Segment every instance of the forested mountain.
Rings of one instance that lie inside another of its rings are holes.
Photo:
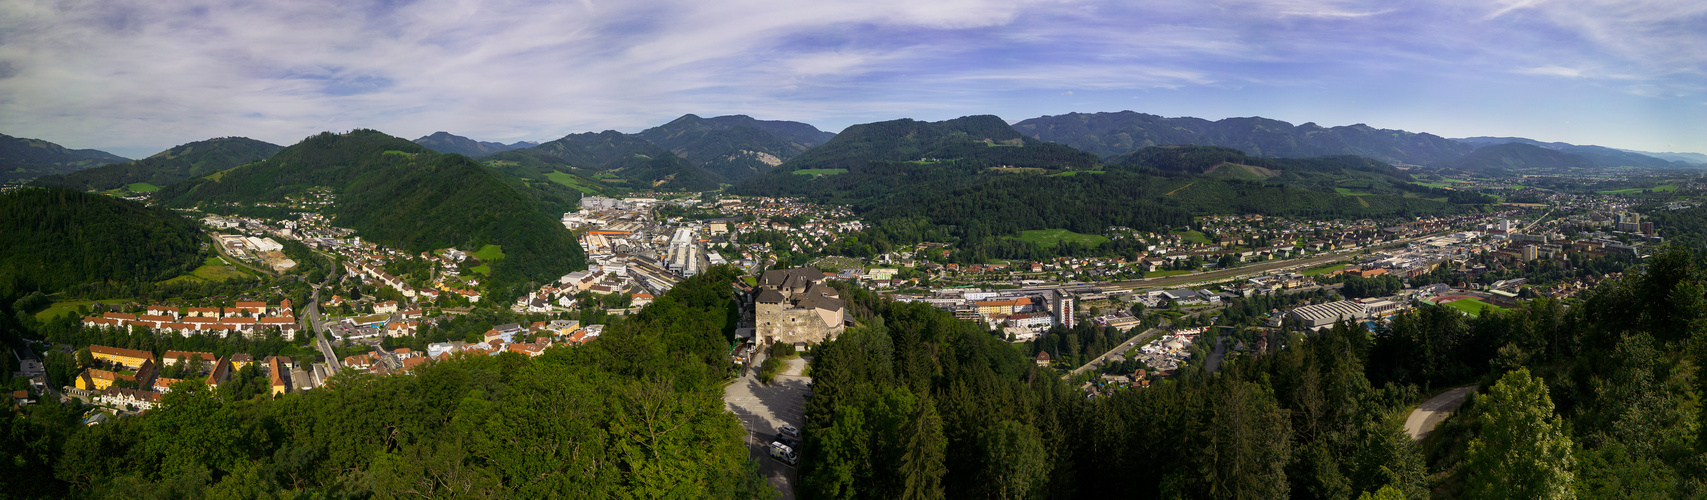
[[[502,245],[506,258],[493,264],[489,290],[498,299],[517,297],[523,290],[584,267],[584,252],[557,219],[577,203],[579,193],[560,185],[505,176],[462,155],[436,153],[415,143],[371,130],[358,130],[343,134],[323,133],[284,149],[270,159],[211,176],[171,185],[159,192],[157,198],[175,207],[214,207],[226,203],[283,202],[314,187],[331,188],[339,201],[324,211],[338,226],[352,228],[371,240],[413,253],[448,247],[475,249],[488,244]]]
[[[800,483],[802,496],[849,498],[1127,498],[1354,498],[1375,492],[1374,498],[1694,498],[1706,491],[1707,415],[1695,401],[1704,383],[1696,367],[1707,363],[1707,297],[1701,260],[1675,247],[1570,305],[1543,297],[1513,309],[1470,317],[1449,308],[1424,306],[1396,317],[1392,327],[1371,333],[1345,323],[1318,334],[1275,332],[1267,354],[1236,354],[1213,374],[1202,369],[1211,336],[1198,341],[1193,360],[1171,379],[1091,397],[979,326],[923,304],[885,301],[857,288],[845,292],[851,314],[863,325],[816,349],[812,362],[813,396],[806,405]],[[1428,394],[1468,384],[1478,393],[1425,440],[1413,441],[1403,428],[1407,415]],[[1265,297],[1232,299],[1228,312],[1249,317],[1266,315]],[[1094,324],[1050,332],[1071,342],[1099,335]]]
[[[0,196],[0,232],[5,242],[0,245],[0,297],[11,297],[34,291],[51,293],[72,285],[95,282],[151,282],[168,279],[196,268],[203,262],[198,256],[201,241],[194,223],[172,211],[107,196],[56,187],[26,187]]]
[[[538,142],[522,141],[506,145],[502,143],[486,141],[478,141],[465,137],[451,134],[442,130],[433,134],[416,139],[412,141],[440,153],[454,153],[476,158],[499,152],[536,146]]]
[[[1073,113],[1028,119],[1014,125],[1015,129],[1030,137],[1071,146],[1106,158],[1128,153],[1147,146],[1192,144],[1231,147],[1261,157],[1307,157],[1337,155],[1356,155],[1396,164],[1432,165],[1455,160],[1472,150],[1473,146],[1430,134],[1372,128],[1362,124],[1326,128],[1310,123],[1295,126],[1287,122],[1258,117],[1230,118],[1214,121],[1190,117],[1170,118],[1128,111],[1115,113]]]
[[[42,175],[61,174],[107,164],[130,161],[126,158],[97,150],[70,150],[54,143],[37,139],[21,138],[0,134],[0,182],[31,179]]]
[[[1591,145],[1576,145],[1559,142],[1544,142],[1531,139],[1512,137],[1469,137],[1456,140],[1479,148],[1509,143],[1520,143],[1580,156],[1590,161],[1594,166],[1608,168],[1633,166],[1649,168],[1666,169],[1696,168],[1695,164],[1679,161],[1675,161],[1644,154]]]
[[[7,498],[218,497],[327,498],[415,496],[457,498],[773,498],[774,492],[748,457],[742,423],[722,404],[723,382],[733,371],[727,352],[739,314],[730,282],[737,276],[726,267],[687,279],[634,316],[614,318],[599,338],[582,346],[560,345],[533,359],[510,351],[499,355],[457,355],[397,375],[339,374],[332,384],[303,393],[237,399],[231,389],[237,379],[213,389],[194,378],[173,386],[158,409],[92,426],[80,425],[81,410],[48,397],[19,410],[0,408],[0,450],[7,450],[0,469],[0,489]]]
[[[543,176],[554,171],[562,171],[588,178],[600,178],[622,187],[637,190],[715,190],[722,178],[716,174],[695,166],[671,152],[636,136],[608,130],[604,132],[573,134],[533,147],[503,152],[483,157],[483,161],[513,175]]]
[[[184,144],[143,159],[82,170],[66,174],[40,177],[32,185],[56,185],[82,190],[108,190],[122,188],[135,182],[161,186],[221,171],[268,158],[284,147],[244,137],[226,137]]]
[[[637,136],[672,152],[694,164],[713,172],[731,181],[738,181],[764,171],[832,138],[836,134],[821,131],[810,125],[798,122],[757,120],[744,115],[721,116],[707,119],[688,114],[669,123],[639,132]]]
[[[1576,169],[1596,167],[1594,162],[1580,155],[1545,148],[1529,144],[1513,142],[1482,147],[1447,165],[1451,168],[1475,172],[1500,172],[1513,173],[1522,171],[1533,172],[1561,173]]]
[[[1160,149],[1122,160],[1133,164],[1098,167],[1096,156],[1064,146],[1021,136],[997,117],[969,117],[937,123],[903,120],[851,126],[829,142],[731,189],[738,194],[803,197],[822,202],[850,205],[874,226],[866,243],[878,248],[921,241],[955,241],[968,261],[981,262],[990,258],[1036,258],[1044,256],[1035,245],[1009,238],[1024,230],[1063,228],[1097,235],[1110,226],[1155,229],[1188,225],[1193,216],[1214,213],[1248,213],[1322,217],[1407,216],[1472,209],[1440,201],[1449,195],[1406,183],[1392,166],[1353,157],[1275,161],[1256,159],[1226,148]],[[1228,176],[1208,171],[1210,167],[1232,161],[1255,165],[1226,167]],[[1171,154],[1191,151],[1190,158],[1169,159]],[[1285,170],[1267,170],[1261,164]]]

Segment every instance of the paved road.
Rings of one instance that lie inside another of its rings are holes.
[[[1170,324],[1166,322],[1156,328],[1146,330],[1132,337],[1099,356],[1090,360],[1081,366],[1074,369],[1062,377],[1064,379],[1077,375],[1101,365],[1108,358],[1117,354],[1124,354],[1145,344],[1154,336],[1165,333]],[[1205,307],[1183,317],[1198,316],[1205,312],[1222,309],[1219,307]]]
[[[758,382],[756,369],[763,360],[764,354],[754,354],[753,367],[725,388],[725,406],[740,419],[748,432],[748,445],[751,458],[759,461],[761,474],[768,478],[777,489],[782,500],[791,500],[795,498],[793,486],[798,477],[796,469],[769,457],[769,444],[775,437],[780,426],[786,424],[799,428],[804,426],[804,398],[810,391],[806,388],[811,378],[791,375],[780,375],[768,386]],[[809,456],[800,460],[810,460]]]
[[[1456,388],[1436,396],[1424,402],[1410,413],[1405,424],[1406,430],[1414,440],[1419,440],[1424,437],[1461,406],[1466,400],[1468,395],[1477,388],[1473,385]]]
[[[336,374],[341,368],[335,351],[324,336],[323,324],[318,309],[318,302],[319,289],[315,288],[312,298],[307,310],[314,336],[316,345],[321,351],[331,372]]]

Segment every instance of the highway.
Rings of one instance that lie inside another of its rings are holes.
[[[318,308],[319,301],[318,296],[320,291],[317,286],[313,293],[313,298],[306,309],[315,338],[316,345],[322,353],[331,372],[336,373],[341,370],[336,353],[329,341],[324,337],[325,329]]]

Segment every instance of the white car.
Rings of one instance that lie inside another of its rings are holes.
[[[784,424],[778,429],[780,433],[797,438],[800,436],[798,429],[791,425]]]

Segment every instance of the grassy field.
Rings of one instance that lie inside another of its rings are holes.
[[[1472,298],[1461,299],[1445,304],[1445,306],[1461,311],[1472,316],[1478,316],[1485,309],[1491,311],[1502,311],[1506,309]]]
[[[232,264],[218,256],[206,258],[202,266],[187,274],[175,277],[159,283],[168,284],[184,282],[210,282],[223,281],[235,278],[253,276],[252,272]]]
[[[505,255],[502,251],[500,245],[493,245],[489,244],[484,246],[473,254],[473,256],[483,261],[500,260],[504,259]]]
[[[1373,193],[1363,192],[1357,192],[1352,190],[1348,188],[1340,187],[1336,187],[1335,189],[1337,193],[1345,195],[1356,196],[1371,196]]]
[[[1158,278],[1188,274],[1192,271],[1189,270],[1162,270],[1164,271],[1148,272],[1144,274],[1145,278]]]
[[[849,170],[846,169],[803,169],[792,172],[796,175],[833,175],[845,173]]]
[[[36,320],[46,322],[50,320],[69,313],[74,313],[78,307],[84,307],[89,306],[96,302],[100,302],[104,304],[109,304],[129,302],[135,299],[123,298],[116,299],[86,300],[73,301],[55,302],[48,308],[35,314]]]
[[[1650,188],[1630,188],[1615,190],[1609,190],[1597,191],[1597,193],[1602,194],[1628,195],[1635,194],[1640,194],[1645,191],[1662,192],[1673,192],[1677,190],[1676,184],[1666,184]]]
[[[1103,174],[1107,171],[1097,170],[1078,170],[1074,171],[1070,171],[1053,174],[1050,176],[1063,177],[1070,177],[1082,174]]]
[[[586,194],[598,194],[601,192],[596,186],[587,184],[579,177],[559,171],[554,171],[545,175],[551,181],[573,188]]]
[[[127,189],[132,192],[142,193],[147,192],[153,192],[158,191],[160,187],[147,183],[132,183],[127,185]]]
[[[1307,269],[1300,273],[1306,276],[1316,276],[1330,273],[1339,270],[1343,269],[1348,265],[1343,263],[1335,263]]]
[[[1204,244],[1208,244],[1212,243],[1201,231],[1179,231],[1177,230],[1172,233],[1183,238],[1185,242]]]
[[[1019,240],[1031,242],[1045,248],[1052,248],[1065,241],[1075,241],[1084,245],[1093,247],[1110,240],[1108,238],[1098,235],[1076,233],[1063,229],[1049,229],[1045,230],[1036,230],[1022,231]]]

